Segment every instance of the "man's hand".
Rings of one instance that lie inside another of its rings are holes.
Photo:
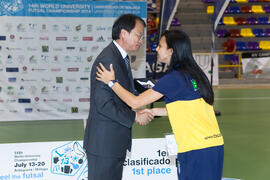
[[[143,109],[145,110],[137,111],[136,114],[136,119],[135,121],[141,125],[146,125],[154,118],[154,114],[153,116],[151,109]]]

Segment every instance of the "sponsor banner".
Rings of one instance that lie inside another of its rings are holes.
[[[0,144],[1,153],[0,158],[3,163],[0,163],[0,179],[7,180],[33,179],[37,180],[41,179],[52,180],[87,180],[88,176],[88,170],[86,153],[82,147],[82,141],[63,142],[59,141],[60,142],[46,142],[24,143],[4,144]],[[165,143],[165,138],[151,138],[147,139],[133,139],[132,151],[127,153],[126,159],[124,163],[123,176],[122,180],[165,180],[163,179],[177,180],[176,156],[168,156],[168,155]],[[232,178],[224,178],[221,180],[237,180]]]
[[[146,69],[146,77],[149,78],[155,79],[159,79],[165,74],[166,74],[167,69],[168,69],[167,65],[163,63],[157,62],[157,58],[156,53],[151,53],[153,54],[147,54]]]
[[[28,143],[6,144],[1,144],[1,156],[6,162],[0,164],[0,179],[36,179],[34,180],[43,179],[51,179],[49,180],[66,179],[84,179],[79,177],[84,170],[87,164],[86,156],[82,147],[82,142],[43,142],[41,143]]]
[[[269,57],[270,59],[270,52],[246,52],[242,53],[242,58],[246,58],[244,59],[249,58],[254,58]]]
[[[124,165],[123,180],[148,180],[152,179],[156,180],[173,179],[177,179],[176,156],[168,156],[165,138],[152,138],[147,139],[133,139],[132,145],[132,149],[131,153],[128,153]]]
[[[101,1],[62,1],[62,0],[50,2],[46,0],[1,0],[0,5],[0,39],[1,43],[0,48],[1,55],[0,56],[0,98],[3,102],[0,103],[0,121],[30,120],[65,119],[83,119],[87,118],[90,104],[90,73],[93,62],[99,53],[112,41],[111,34],[113,22],[120,14],[127,13],[132,13],[146,19],[146,2],[123,2]],[[145,78],[145,44],[138,51],[130,54],[131,65],[134,78]],[[92,13],[84,13],[89,9]],[[103,14],[98,10],[102,9]]]
[[[243,73],[242,77],[249,78],[270,78],[270,57],[266,57],[267,55],[268,54],[252,53],[254,54],[250,54],[251,58],[242,58],[242,67]],[[242,57],[247,57],[247,54],[244,56]]]
[[[87,179],[88,173],[87,160],[86,155],[82,147],[82,142],[72,141],[74,142],[50,142],[28,143],[6,144],[0,144],[1,152],[0,157],[3,162],[6,162],[0,164],[0,179],[30,179],[69,180],[83,180]],[[164,138],[155,138],[153,139],[134,139],[133,142],[132,152],[128,152],[124,165],[123,180],[146,180],[150,179],[161,180],[165,178],[172,179],[177,179],[176,168],[175,164],[176,156],[168,157],[166,150]]]
[[[57,0],[52,2],[44,0],[1,0],[0,5],[1,9],[0,16],[6,15],[7,16],[33,16],[56,17],[115,17],[113,18],[120,16],[121,14],[125,14],[129,13],[137,15],[141,17],[146,18],[146,6],[145,2],[123,2],[101,1],[78,1],[74,0],[68,1]]]
[[[167,65],[159,63],[157,63],[156,58],[156,54],[147,54],[146,69],[146,74],[147,78],[160,79],[166,72],[168,68]],[[207,76],[210,82],[211,76],[211,54],[206,54],[194,53],[193,55],[197,63],[202,69]],[[219,84],[218,67],[218,55],[214,55],[213,59],[214,63],[213,70],[213,85],[217,85]]]

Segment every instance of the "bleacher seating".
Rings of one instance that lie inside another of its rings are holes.
[[[265,37],[265,31],[264,33],[263,29],[258,29],[260,28],[256,29],[252,29],[252,31],[256,38],[257,37]]]
[[[244,18],[246,17],[236,17],[230,16],[226,16],[224,17],[220,20],[219,25],[247,25],[245,24],[250,25],[265,25],[270,24],[270,20],[267,16],[257,17],[259,18],[253,17],[255,16]]]
[[[242,6],[241,9],[240,7],[241,13],[245,14],[243,13],[252,13],[251,7],[248,5],[244,5],[246,6]]]
[[[235,20],[236,24],[239,25],[246,25],[247,23],[246,18],[244,17],[236,17]]]
[[[260,41],[259,43],[259,47],[263,50],[270,50],[270,41]]]
[[[261,5],[252,5],[251,8],[252,12],[255,13],[265,13],[265,12],[262,7]]]
[[[226,37],[225,36],[225,35],[227,32],[227,30],[225,29],[217,29],[216,35],[220,38]],[[270,29],[269,28],[269,30],[270,30]]]
[[[267,17],[259,17],[258,20],[258,24],[266,24],[264,25],[269,24],[269,18]]]
[[[247,41],[247,46],[248,50],[261,50],[260,46],[259,48],[259,43],[256,41],[249,41],[248,43]]]
[[[248,48],[246,44],[246,42],[242,41],[237,41],[236,44],[237,48],[235,49],[238,51],[244,51],[248,50]]]
[[[232,6],[230,7],[229,7],[224,11],[228,14],[240,14],[241,12],[240,8],[237,6]]]
[[[225,26],[226,25],[237,25],[234,19],[234,17],[230,17],[226,16],[227,17],[223,17],[222,20]]]
[[[213,14],[214,12],[214,6],[208,6],[207,9],[207,14]]]
[[[245,20],[247,20],[247,24],[250,25],[257,25],[258,23],[258,21],[256,17],[249,17]]]
[[[265,29],[259,28],[253,28],[255,29],[247,28],[242,28],[238,29],[232,28],[234,29],[217,29],[216,32],[217,37],[222,38],[224,38],[226,33],[228,32],[230,33],[230,37],[238,38],[239,37],[270,37],[270,29],[268,28],[264,30]]]
[[[264,2],[270,2],[270,0],[231,0],[229,5],[226,9],[223,16],[218,24],[218,27],[216,31],[216,36],[219,38],[225,38],[225,36],[229,31],[230,37],[235,38],[236,41],[237,51],[245,51],[249,50],[251,51],[270,50],[270,40],[266,39],[270,37],[270,28],[266,28],[268,27],[264,25],[270,25],[270,4]],[[214,0],[201,0],[207,4],[207,14],[213,14],[214,10],[213,4]]]
[[[268,5],[244,5],[242,6],[231,6],[227,7],[224,13],[227,14],[249,14],[247,13],[261,14],[270,13],[270,6]],[[207,14],[213,14],[214,10],[214,6],[213,5],[209,5],[208,7],[207,5]]]
[[[265,10],[265,13],[270,13],[270,5],[266,5],[264,6],[263,7],[264,12]]]
[[[241,28],[240,33],[242,37],[255,37],[255,36],[252,31],[251,28]]]
[[[265,31],[265,36],[266,36],[270,37],[270,29],[266,28],[268,29],[265,29],[264,33]]]
[[[238,3],[248,3],[248,0],[234,0]]]
[[[213,0],[202,0],[203,2],[208,3],[213,3],[215,1]]]
[[[230,37],[236,38],[241,37],[240,30],[238,29],[231,29],[229,31],[230,33]]]
[[[223,20],[223,19],[222,17],[218,23],[218,25],[224,25]]]

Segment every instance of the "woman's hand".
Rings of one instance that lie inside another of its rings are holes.
[[[99,63],[99,66],[97,66],[97,70],[96,75],[97,75],[96,79],[105,83],[106,84],[108,84],[109,81],[114,80],[115,80],[115,75],[114,71],[113,66],[114,65],[110,64],[110,71],[107,70],[102,64],[103,63]]]

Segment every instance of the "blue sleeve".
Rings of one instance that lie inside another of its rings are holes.
[[[181,85],[181,79],[183,79],[178,77],[180,77],[179,74],[171,73],[164,75],[155,85],[152,89],[162,94],[166,97],[168,98],[172,98],[176,97],[180,90],[181,93],[181,89],[183,88],[183,85]]]

